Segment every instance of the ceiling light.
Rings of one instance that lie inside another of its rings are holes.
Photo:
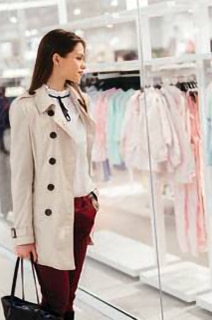
[[[25,30],[25,35],[26,37],[35,36],[38,34],[38,30],[37,29],[34,29],[30,30]]]
[[[108,23],[107,28],[111,28],[109,29],[113,28],[113,24],[109,24]]]
[[[114,47],[120,43],[120,38],[115,36],[116,37],[113,37],[110,41],[110,45]]]
[[[176,5],[176,4],[175,0],[170,0],[172,1],[167,1],[168,8],[169,7],[175,7]]]
[[[25,30],[25,36],[28,37],[32,34],[31,33],[30,30]]]
[[[38,30],[36,29],[32,29],[31,31],[31,35],[34,36],[38,34]]]
[[[77,8],[76,8],[73,13],[75,14],[73,15],[80,15],[81,13],[81,9]]]
[[[18,21],[17,17],[13,16],[12,15],[9,19],[10,22],[14,24],[16,24]]]
[[[113,7],[117,7],[118,5],[118,0],[112,0],[110,5]]]
[[[113,12],[115,13],[112,13],[112,17],[115,18],[119,18],[120,16],[121,15],[117,12]]]
[[[127,10],[137,9],[137,4],[138,6],[137,0],[126,0],[126,4]],[[140,2],[139,3],[140,5]]]
[[[77,29],[74,31],[78,36],[83,37],[84,37],[84,31],[80,29]]]

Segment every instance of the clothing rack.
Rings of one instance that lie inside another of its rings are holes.
[[[124,90],[125,91],[131,88],[138,90],[140,89],[140,83],[139,72],[138,70],[136,71],[131,71],[125,72],[127,71],[113,72],[108,72],[88,73],[84,78],[83,77],[81,82],[82,88],[85,87],[95,86],[98,90],[107,90],[111,88],[120,88]]]
[[[156,223],[156,228],[158,229],[159,245],[159,253],[161,265],[165,266],[167,262],[166,255],[167,255],[166,244],[165,222],[164,207],[164,203],[162,198],[161,189],[161,185],[156,175],[154,175],[153,182],[154,195],[155,199],[156,217],[153,216],[153,210],[151,211],[152,215],[151,217],[152,225],[152,230],[154,230],[154,223]],[[137,79],[136,85],[136,89],[141,89],[140,85],[139,76],[139,71],[119,72],[112,72],[106,73],[106,72],[90,74],[87,78],[88,82],[92,79],[91,84],[101,89],[106,90],[115,87],[122,88],[123,81],[119,81],[120,78],[124,78],[124,89],[127,90],[133,87],[129,85],[133,78]],[[175,77],[173,82],[171,81],[172,85],[176,81],[175,85],[183,91],[195,89],[196,90],[197,86],[197,82],[193,75],[190,75],[187,77],[181,75],[176,79]],[[165,78],[165,81],[157,75],[153,75],[151,81],[151,86],[159,90],[163,84],[163,82],[167,83],[167,78]],[[155,240],[154,232],[152,232],[153,236],[153,243],[155,244],[156,238]],[[127,77],[129,77],[129,81],[125,82]]]
[[[90,74],[86,80],[85,85],[88,84],[93,85],[104,90],[110,89],[114,87],[118,87],[123,89],[123,83],[125,84],[124,89],[128,90],[128,89],[132,88],[131,84],[136,84],[136,88],[133,86],[134,89],[142,89],[140,85],[140,77],[138,69],[137,71],[124,72],[102,73],[98,73]],[[157,176],[154,176],[153,186],[155,199],[156,216],[155,218],[153,214],[153,210],[151,210],[151,220],[154,248],[156,248],[156,242],[154,229],[156,224],[158,231],[159,242],[158,240],[159,246],[159,254],[160,262],[162,266],[166,265],[167,261],[166,235],[165,229],[165,225],[164,204],[161,194],[161,184]],[[156,79],[158,80],[154,79],[154,86],[160,83],[159,78]],[[132,82],[132,79],[136,79],[136,83]],[[129,78],[129,81],[126,82],[126,78]],[[132,173],[130,169],[130,176],[132,176]],[[155,254],[155,264],[157,259]],[[149,190],[148,193],[151,194],[151,190]],[[125,81],[119,81],[120,79]]]
[[[158,271],[156,261],[160,261],[162,275],[164,276],[164,286],[162,290],[183,300],[189,302],[194,302],[197,295],[201,293],[204,287],[211,281],[211,289],[212,287],[212,236],[210,235],[210,231],[212,227],[212,220],[210,212],[212,205],[212,200],[210,205],[206,204],[206,220],[208,217],[209,237],[209,268],[206,268],[192,262],[184,260],[175,264],[170,265],[167,252],[166,234],[163,196],[161,190],[161,182],[158,176],[153,173],[153,179],[152,190],[149,190],[149,195],[153,189],[154,201],[150,203],[154,206],[155,215],[153,214],[153,210],[151,210],[151,220],[153,240],[153,248],[155,252],[155,269],[148,272],[141,272],[140,277],[141,281],[154,287],[158,288]],[[206,98],[204,89],[207,81],[199,68],[196,71],[196,75],[192,72],[187,72],[187,69],[183,70],[181,69],[178,76],[175,72],[171,75],[165,71],[163,76],[163,72],[158,73],[158,71],[151,73],[151,77],[147,76],[146,86],[176,85],[177,83],[181,85],[187,82],[188,86],[188,92],[192,94],[197,92],[197,82],[198,84],[198,97],[200,102],[199,106],[200,110],[201,130],[202,135],[204,138],[204,126],[205,112],[204,108]],[[130,71],[125,73],[130,79],[137,78],[137,74],[139,77],[139,70]],[[104,74],[104,80],[113,82],[115,78],[113,74],[111,79],[107,77],[107,72],[99,72],[94,74],[96,78],[100,74]],[[179,286],[176,275],[183,278],[189,287]],[[125,74],[119,72],[115,75],[126,79]],[[203,275],[204,280],[200,284],[199,273]],[[208,190],[206,185],[208,181],[204,181],[204,188],[207,192]],[[166,275],[173,280],[166,282]],[[204,175],[207,179],[207,172],[204,167]],[[192,294],[189,288],[191,285],[194,289]],[[157,238],[155,239],[156,235],[155,228],[157,229]],[[175,258],[172,262],[177,262],[176,257]],[[128,85],[128,89],[131,89],[127,80]],[[191,278],[186,277],[189,273]],[[133,73],[133,77],[129,76]],[[139,90],[143,89],[139,86]],[[210,191],[212,188],[210,184]]]

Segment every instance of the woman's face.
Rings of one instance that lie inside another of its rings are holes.
[[[60,56],[58,58],[58,68],[57,68],[60,75],[64,80],[68,80],[72,81],[76,83],[80,83],[81,77],[83,74],[86,67],[85,62],[85,50],[82,44],[78,43],[75,47],[73,51],[67,54],[64,58]]]

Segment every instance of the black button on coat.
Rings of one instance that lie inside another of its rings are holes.
[[[54,165],[56,163],[56,159],[52,157],[52,158],[49,159],[49,163],[52,165]]]
[[[55,188],[56,187],[52,184],[49,184],[47,187],[49,191],[53,191]]]
[[[45,211],[45,215],[48,216],[52,215],[52,210],[50,209],[46,209]]]

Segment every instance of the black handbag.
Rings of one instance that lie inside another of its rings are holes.
[[[63,320],[63,318],[59,316],[53,314],[48,311],[42,309],[39,302],[39,298],[36,278],[35,274],[36,270],[36,267],[33,261],[32,254],[30,258],[35,287],[36,291],[37,304],[25,300],[24,287],[24,272],[23,259],[18,257],[16,262],[11,292],[11,295],[5,296],[1,298],[4,314],[6,320],[59,320]],[[21,269],[22,291],[22,299],[15,296],[15,292],[20,262],[21,260]]]

